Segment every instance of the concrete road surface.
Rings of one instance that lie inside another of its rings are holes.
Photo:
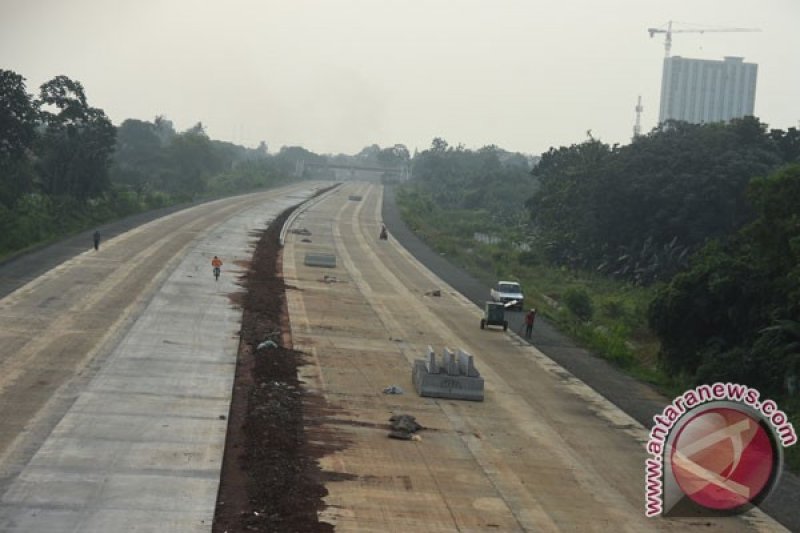
[[[330,410],[320,416],[317,440],[336,438],[347,446],[321,459],[323,469],[331,474],[323,519],[335,525],[337,531],[631,531],[700,529],[706,531],[783,530],[779,525],[757,510],[738,518],[690,519],[646,519],[644,513],[645,428],[510,331],[479,329],[481,310],[426,269],[392,239],[378,241],[382,189],[376,185],[349,183],[298,217],[293,227],[309,229],[311,236],[288,235],[283,262],[294,347],[309,353],[311,362],[302,371],[308,387],[324,397]],[[486,381],[485,401],[477,402],[423,398],[414,393],[411,381],[412,361],[422,357],[429,344],[439,353],[446,346],[470,351]],[[411,414],[425,427],[418,442],[387,439],[389,417],[395,414]],[[303,262],[306,252],[335,254],[336,268],[308,267]],[[382,389],[395,385],[406,393],[387,396]],[[441,297],[425,294],[440,288]]]
[[[306,184],[203,204],[162,218],[103,242],[98,252],[91,250],[80,254],[0,300],[0,522],[0,532],[210,531],[214,512],[238,342],[241,311],[233,306],[228,295],[239,290],[235,280],[241,265],[252,257],[253,232],[265,228],[280,212],[311,197],[317,185]],[[210,260],[216,254],[225,262],[219,282],[213,281]]]

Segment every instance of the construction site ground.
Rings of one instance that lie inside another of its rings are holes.
[[[288,210],[328,186],[310,183],[194,207],[123,234],[102,245],[99,252],[85,251],[0,300],[4,325],[0,355],[0,527],[2,531],[503,531],[782,530],[757,509],[742,517],[650,519],[644,517],[644,427],[513,332],[479,327],[482,310],[422,265],[392,237],[379,241],[383,187],[350,181],[322,195],[295,218],[282,249],[277,245],[277,225]],[[419,397],[411,384],[411,366],[430,347],[468,350],[486,382],[484,402]],[[422,427],[409,441],[389,438],[391,416],[412,415]],[[219,284],[211,279],[208,261],[220,251],[228,259]],[[305,265],[307,253],[334,255],[333,268]]]
[[[644,469],[646,432],[642,426],[513,333],[478,327],[483,311],[430,272],[392,239],[379,241],[382,188],[373,185],[349,183],[300,215],[293,225],[308,234],[290,234],[283,252],[283,270],[294,349],[307,354],[308,362],[300,368],[300,376],[309,395],[323,398],[326,409],[319,419],[311,409],[308,441],[325,442],[336,450],[320,458],[321,470],[337,481],[329,481],[320,520],[342,531],[543,531],[636,531],[698,527],[707,530],[781,529],[757,510],[744,518],[686,519],[647,519],[644,515]],[[429,345],[439,352],[446,346],[471,352],[486,383],[483,403],[419,397],[410,382],[413,360],[423,357]],[[413,415],[423,427],[418,441],[388,439],[390,417],[400,414]],[[308,252],[335,254],[336,268],[309,267],[303,263]],[[387,395],[384,390],[394,385],[405,393]]]

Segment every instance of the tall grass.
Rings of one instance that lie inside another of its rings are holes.
[[[646,311],[654,289],[634,286],[628,283],[615,281],[594,273],[569,270],[548,265],[541,253],[530,247],[531,241],[522,228],[512,228],[496,223],[489,212],[477,210],[444,210],[434,207],[423,193],[410,189],[399,189],[396,200],[404,220],[419,236],[435,249],[485,283],[490,284],[501,278],[518,280],[526,293],[526,306],[534,307],[566,333],[594,352],[623,369],[670,392],[678,387],[659,370],[657,362],[658,340],[647,327]],[[566,304],[569,294],[585,294],[592,311],[589,320],[584,312],[576,314]],[[475,232],[494,236],[497,242],[487,243],[474,239]]]

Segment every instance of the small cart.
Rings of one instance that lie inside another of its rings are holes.
[[[505,304],[498,302],[486,301],[485,308],[484,318],[481,319],[480,326],[482,330],[488,326],[502,326],[504,331],[508,329],[508,322],[504,319],[505,311]]]

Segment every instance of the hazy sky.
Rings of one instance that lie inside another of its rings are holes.
[[[264,139],[273,151],[284,145],[300,145],[319,153],[354,153],[370,143],[426,148],[435,136],[474,149],[491,143],[510,150],[537,154],[551,147],[584,141],[587,129],[604,141],[626,143],[630,141],[637,95],[642,95],[644,132],[657,124],[664,35],[650,39],[646,30],[673,20],[711,27],[760,27],[761,33],[674,34],[673,55],[709,59],[738,55],[759,65],[755,114],[772,127],[786,129],[800,122],[800,0],[401,0],[0,0],[0,66],[26,77],[29,92],[36,93],[40,84],[60,73],[82,82],[91,105],[104,109],[116,125],[128,118],[150,120],[163,113],[182,131],[201,120],[211,137],[253,146]],[[676,23],[674,29],[693,27]]]

